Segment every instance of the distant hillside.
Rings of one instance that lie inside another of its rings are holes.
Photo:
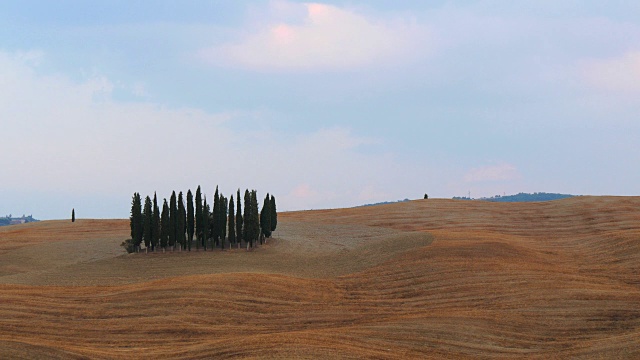
[[[8,215],[4,217],[0,217],[0,226],[4,226],[11,225],[28,223],[32,222],[36,222],[40,220],[38,220],[32,217],[32,215],[27,216],[23,216],[19,218],[15,218],[10,215]]]
[[[489,198],[482,198],[478,200],[481,200],[493,202],[531,202],[548,201],[557,200],[574,197],[575,195],[552,193],[547,193],[542,192],[533,194],[525,193],[520,193],[515,195],[503,196],[497,195],[493,197]]]
[[[391,201],[374,203],[370,204],[366,204],[357,206],[355,207],[362,207],[373,206],[390,204],[397,203],[406,202],[410,201],[409,199],[405,199],[403,200]]]

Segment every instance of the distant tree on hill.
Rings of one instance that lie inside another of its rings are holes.
[[[150,197],[146,195],[143,213],[143,237],[145,246],[145,250],[147,253],[150,246],[151,246],[152,240],[152,232],[153,218],[152,205]]]
[[[130,220],[131,236],[133,247],[137,251],[142,241],[143,230],[143,226],[142,207],[140,195],[139,193],[134,193],[132,201],[132,206]]]
[[[428,199],[428,194],[425,193],[424,195],[424,199]]]
[[[238,189],[237,192],[237,199],[236,197],[237,204],[235,220],[236,224],[236,240],[238,247],[238,249],[241,245],[241,242],[243,238],[243,224],[242,207],[241,202],[240,189]]]
[[[260,213],[260,221],[261,235],[268,239],[271,235],[271,219],[272,215],[271,206],[271,201],[268,192],[264,200],[262,209]]]
[[[160,245],[164,252],[168,244],[171,228],[170,224],[169,211],[169,206],[166,199],[164,200],[161,217],[161,228]]]
[[[159,208],[157,201],[157,196],[154,191],[153,208],[153,216],[151,244],[152,251],[156,251],[156,250],[160,243],[161,231],[161,216]]]
[[[198,249],[202,240],[203,236],[202,231],[203,233],[203,221],[202,200],[201,189],[199,185],[196,191],[195,204],[195,215],[196,237],[197,239],[196,244],[196,248]]]
[[[191,251],[191,246],[193,241],[194,231],[194,213],[193,196],[190,190],[188,190],[187,197],[187,222],[188,244],[188,250]]]
[[[73,207],[72,212],[72,222],[75,222],[75,210]]]
[[[234,211],[235,213],[234,200],[233,195],[230,196],[228,211],[228,228],[229,236],[228,234],[230,248],[236,241],[236,233],[235,216]]]
[[[270,221],[271,225],[271,232],[275,231],[277,226],[277,215],[276,202],[275,198],[272,194],[271,196],[270,203],[271,217]]]

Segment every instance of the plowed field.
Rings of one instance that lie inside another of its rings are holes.
[[[412,358],[528,358],[532,359],[567,358],[640,358],[640,197],[580,197],[543,203],[493,203],[473,201],[425,200],[361,208],[281,213],[274,239],[254,251],[235,250],[125,254],[118,244],[129,236],[128,220],[51,221],[0,228],[0,358],[116,358],[355,358],[407,359]]]

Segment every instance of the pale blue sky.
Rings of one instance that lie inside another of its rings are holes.
[[[30,214],[43,219],[68,217],[72,206],[79,217],[127,217],[132,192],[168,197],[171,190],[195,189],[199,184],[210,197],[217,183],[226,195],[246,187],[275,193],[281,210],[339,207],[406,198],[463,196],[470,190],[473,197],[537,191],[582,194],[637,195],[640,191],[640,2],[619,1],[331,1],[312,3],[292,1],[18,1],[0,3],[0,119],[2,135],[0,166],[0,214]]]

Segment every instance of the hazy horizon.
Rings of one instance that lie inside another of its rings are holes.
[[[494,195],[541,192],[583,195],[640,195],[640,101],[640,3],[526,1],[327,1],[312,3],[293,1],[142,1],[68,2],[21,1],[0,3],[0,106],[2,137],[0,144],[0,216],[30,214],[39,219],[68,219],[74,207],[78,218],[128,218],[132,192],[168,198],[172,190],[185,192],[200,185],[210,199],[217,184],[226,197],[245,187],[276,195],[279,211],[344,207],[409,198],[451,198],[455,196],[490,197]]]

